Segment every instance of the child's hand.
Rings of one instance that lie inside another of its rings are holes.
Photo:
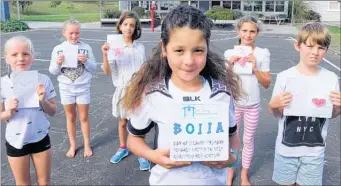
[[[87,59],[87,56],[83,54],[79,54],[77,58],[77,60],[82,62],[83,64],[86,63]]]
[[[232,56],[227,60],[229,61],[227,61],[229,66],[232,66],[234,62],[238,61],[240,58],[239,56]]]
[[[64,59],[64,55],[62,54],[57,57],[57,62],[55,62],[59,65],[61,65],[63,63]]]
[[[102,46],[101,49],[104,56],[107,56],[109,48],[109,43],[105,42]]]
[[[256,61],[257,61],[255,56],[252,54],[251,53],[248,57],[248,61],[251,62],[252,62],[252,67],[253,73],[255,71],[256,67]]]
[[[13,115],[15,112],[18,106],[18,101],[16,97],[11,98],[8,102],[8,110],[10,114],[10,116],[14,116]]]
[[[336,106],[341,106],[341,92],[335,91],[331,91],[329,97],[330,95],[330,99],[333,105]]]
[[[284,92],[280,93],[277,97],[276,95],[272,100],[271,98],[270,104],[272,108],[281,108],[286,106],[289,105],[292,99],[292,96],[290,92]]]
[[[158,149],[154,150],[156,158],[155,159],[157,160],[153,162],[159,165],[168,169],[174,168],[176,167],[180,167],[187,166],[191,164],[191,162],[186,162],[174,161],[169,158],[170,150],[161,149]]]
[[[38,84],[36,90],[37,93],[39,97],[39,100],[42,101],[45,99],[46,91],[46,90],[43,84]]]

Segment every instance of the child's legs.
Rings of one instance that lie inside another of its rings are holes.
[[[120,147],[125,146],[126,146],[127,138],[127,131],[126,127],[127,123],[127,119],[123,118],[120,118],[119,121],[118,131],[119,133]]]
[[[84,144],[86,146],[90,146],[90,128],[88,116],[89,105],[77,104],[78,108],[79,120],[81,124],[82,134],[83,132]]]
[[[36,172],[36,177],[38,186],[39,185],[50,185],[51,183],[50,184],[51,164],[51,149],[48,149],[48,150],[38,153],[33,154],[31,155]]]
[[[8,161],[10,165],[11,169],[15,179],[16,185],[31,185],[30,174],[30,156],[28,155],[24,155],[26,156],[16,157],[12,157],[8,156]]]
[[[299,157],[300,165],[297,175],[297,179],[296,183],[299,185],[322,185],[323,172],[324,164],[324,154],[322,154],[322,155],[314,157]]]
[[[258,124],[259,114],[259,104],[258,104],[251,107],[244,109],[244,125],[243,142],[242,161],[242,167],[248,169],[250,166],[252,159],[254,151],[254,140]]]
[[[275,152],[274,165],[274,167],[272,179],[273,181],[280,185],[294,185],[296,182],[298,169],[299,167],[299,158],[295,157],[286,157],[281,155],[277,152]]]
[[[70,148],[74,149],[75,151],[76,147],[76,112],[76,108],[75,104],[70,104],[66,105],[63,105],[66,117],[67,123],[67,131],[69,138],[70,144]]]

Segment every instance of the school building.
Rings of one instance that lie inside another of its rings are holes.
[[[146,10],[150,10],[152,3],[154,2],[157,6],[156,12],[160,14],[167,13],[171,9],[175,7],[180,4],[187,4],[197,8],[204,11],[209,10],[215,6],[220,6],[229,9],[236,9],[240,10],[245,13],[252,13],[252,12],[261,14],[266,16],[270,15],[283,14],[288,15],[288,9],[289,1],[282,0],[282,1],[255,0],[251,0],[245,1],[237,0],[239,1],[119,1],[119,6],[120,10],[130,10],[136,6],[142,7],[146,9]]]

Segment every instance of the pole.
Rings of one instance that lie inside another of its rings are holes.
[[[17,11],[17,20],[20,20],[20,12],[19,1],[16,1]]]
[[[153,33],[154,31],[154,11],[156,7],[156,6],[153,2],[151,9],[150,13],[151,11],[151,29]]]
[[[294,1],[296,0],[292,0],[292,7],[291,20],[291,26],[295,25],[294,24],[294,7],[295,9],[294,4],[295,6]]]

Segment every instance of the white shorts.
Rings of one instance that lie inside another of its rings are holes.
[[[63,105],[75,104],[73,103],[82,104],[90,104],[91,99],[90,98],[90,87],[80,87],[78,88],[74,86],[70,87],[70,86],[61,85],[59,86],[60,90],[59,89],[60,93],[61,103]]]
[[[127,87],[116,87],[116,89],[113,96],[112,103],[112,113],[114,117],[121,117],[125,116],[125,115],[123,108],[119,105],[121,104],[120,102],[124,95],[125,91],[125,88]]]

